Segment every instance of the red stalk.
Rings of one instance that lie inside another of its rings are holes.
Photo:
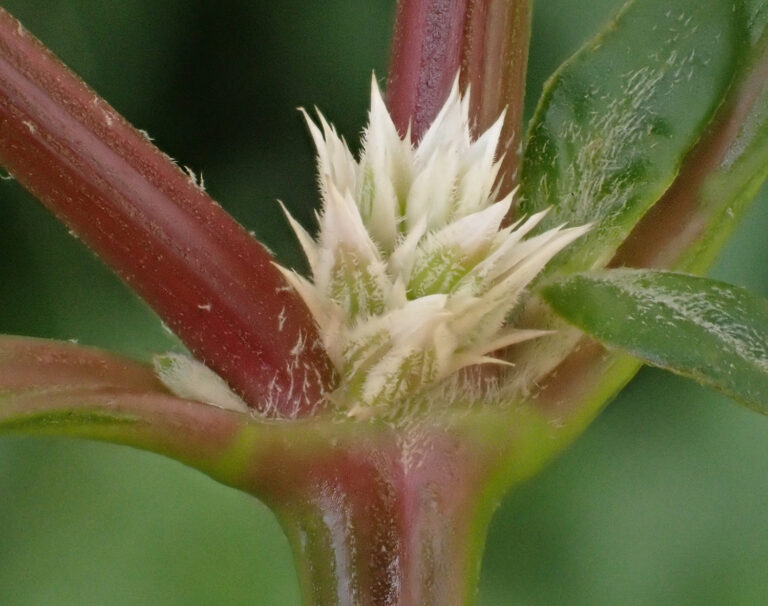
[[[516,184],[522,134],[522,121],[531,9],[530,0],[399,0],[397,10],[391,64],[387,88],[388,107],[399,130],[404,135],[410,123],[413,141],[419,140],[440,109],[460,68],[462,89],[471,86],[472,96],[472,114],[476,131],[481,132],[488,128],[506,107],[505,123],[499,153],[504,155],[503,190],[508,191]]]
[[[359,436],[354,445],[345,445],[308,456],[291,444],[290,452],[271,451],[278,465],[264,462],[255,474],[253,491],[273,507],[293,547],[305,604],[388,606],[457,606],[474,602],[482,546],[488,524],[503,486],[494,482],[505,448],[491,437],[488,445],[460,431],[446,431],[437,426],[420,429],[416,462],[402,452],[402,438],[377,430],[375,435]]]
[[[223,377],[253,407],[266,413],[290,416],[306,413],[317,407],[331,378],[330,365],[319,342],[309,312],[272,265],[272,256],[208,196],[202,188],[103,101],[6,12],[0,9],[0,162],[23,185],[102,258],[147,301],[196,356]]]
[[[461,64],[463,45],[462,41],[470,0],[400,0],[397,7],[390,69],[387,87],[387,99],[390,112],[401,134],[405,134],[410,123],[412,140],[418,141],[431,123],[445,100]]]

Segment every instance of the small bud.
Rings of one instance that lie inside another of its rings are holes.
[[[171,353],[156,355],[153,360],[156,374],[169,390],[179,397],[198,401],[222,408],[239,412],[248,412],[249,408],[242,399],[233,392],[222,378],[200,362],[184,355]]]

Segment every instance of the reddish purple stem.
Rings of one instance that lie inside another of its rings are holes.
[[[0,9],[0,162],[23,185],[35,195],[145,299],[197,357],[221,375],[253,407],[286,416],[313,411],[331,380],[331,367],[317,337],[309,312],[272,264],[271,255],[207,195],[190,174],[184,173],[62,64],[6,12]]]
[[[387,102],[394,121],[402,135],[411,127],[412,140],[418,141],[430,125],[446,98],[459,69],[462,89],[471,88],[472,101],[471,112],[476,132],[484,132],[506,109],[505,121],[499,153],[504,155],[502,174],[502,193],[510,191],[517,181],[520,145],[522,138],[522,121],[531,9],[530,0],[400,0],[398,4],[387,93]]]
[[[405,134],[410,123],[412,140],[418,141],[431,123],[445,100],[461,64],[463,46],[462,41],[467,14],[468,0],[401,0],[398,4],[389,77],[387,87],[387,101],[394,121],[401,133]]]

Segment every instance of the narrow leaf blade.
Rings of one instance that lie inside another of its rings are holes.
[[[741,288],[709,279],[676,273],[621,269],[572,276],[543,288],[541,294],[558,314],[607,346],[621,349],[648,363],[695,379],[718,389],[764,414],[768,414],[768,301]]]

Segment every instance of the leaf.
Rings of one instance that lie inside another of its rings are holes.
[[[764,414],[768,414],[768,301],[741,288],[709,279],[682,274],[644,270],[621,269],[574,275],[544,287],[541,294],[557,313],[603,344],[623,350],[648,363],[695,379],[718,389]]]
[[[572,246],[566,268],[574,271],[605,265],[631,229],[672,183],[686,154],[701,135],[724,97],[749,38],[744,10],[721,0],[646,0],[630,2],[611,25],[559,69],[548,84],[530,127],[523,165],[522,210],[527,215],[553,206],[541,230],[565,223],[576,225],[593,222],[592,233]]]
[[[745,3],[750,45],[742,58],[730,89],[716,116],[691,153],[687,156],[673,185],[634,229],[631,235],[621,246],[612,262],[614,266],[659,267],[697,273],[705,271],[768,175],[768,32],[765,27],[768,22],[768,0],[750,0]]]

